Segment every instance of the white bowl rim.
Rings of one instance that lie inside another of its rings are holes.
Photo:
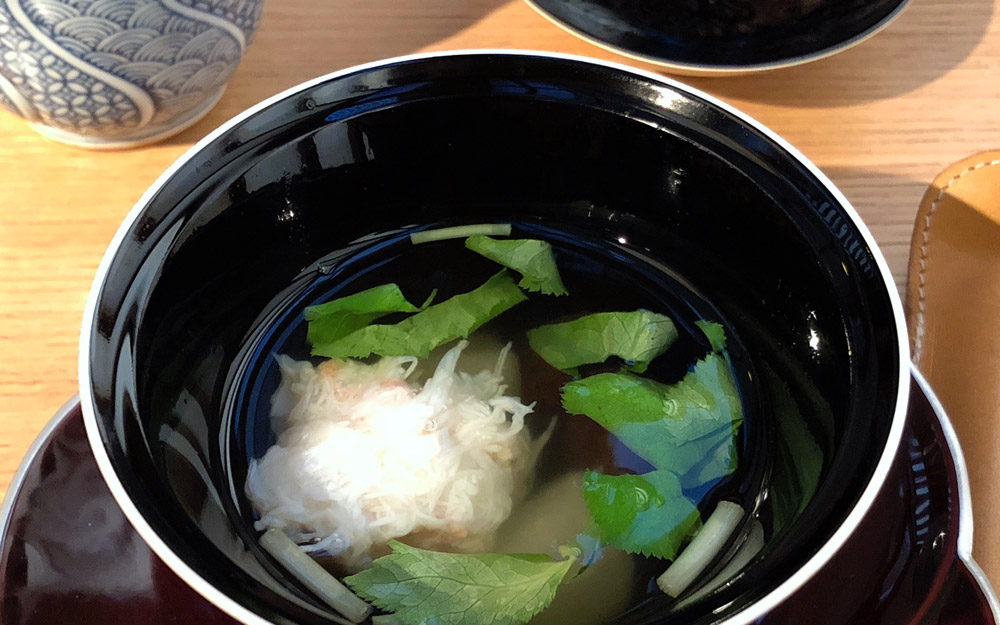
[[[97,304],[112,262],[128,233],[150,201],[184,164],[210,143],[240,123],[269,106],[322,83],[355,73],[406,62],[471,55],[497,55],[561,60],[586,63],[631,74],[698,97],[738,118],[784,149],[813,175],[838,202],[851,219],[871,251],[889,297],[897,332],[899,375],[894,415],[884,448],[871,478],[848,515],[826,543],[799,569],[767,594],[717,625],[749,625],[782,602],[816,573],[844,544],[866,514],[890,471],[904,428],[909,392],[909,346],[903,307],[887,264],[872,235],[848,200],[819,169],[800,152],[764,125],[713,96],[661,75],[622,64],[583,56],[541,51],[502,49],[470,49],[423,53],[394,57],[350,67],[309,80],[262,101],[229,120],[191,147],[159,177],[132,208],[117,231],[100,263],[86,303],[81,331],[78,367],[81,403],[87,434],[99,468],[113,496],[137,532],[170,569],[200,594],[230,616],[246,625],[275,625],[228,596],[201,577],[162,540],[132,501],[117,474],[101,438],[94,402],[90,370],[91,334],[96,323]]]

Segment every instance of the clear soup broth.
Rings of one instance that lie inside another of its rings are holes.
[[[493,366],[505,345],[509,345],[504,392],[532,407],[524,419],[528,453],[536,451],[522,489],[515,483],[509,512],[480,544],[498,554],[538,553],[560,562],[571,544],[576,561],[549,606],[532,618],[531,623],[601,623],[655,609],[662,618],[731,578],[806,506],[825,462],[815,433],[823,427],[805,423],[789,385],[778,377],[767,362],[748,353],[733,325],[690,282],[631,246],[626,235],[606,240],[591,230],[521,221],[512,223],[509,238],[542,240],[551,246],[567,296],[525,292],[526,299],[473,331],[455,369],[472,376]],[[228,402],[232,481],[247,540],[255,540],[261,528],[262,511],[245,488],[250,467],[265,468],[262,460],[280,439],[274,431],[283,418],[275,401],[283,378],[279,357],[312,365],[318,372],[327,358],[311,354],[305,309],[386,284],[396,283],[408,301],[420,304],[436,289],[435,304],[474,290],[501,269],[495,261],[467,249],[461,237],[414,244],[409,235],[455,225],[438,223],[373,234],[324,257],[274,301],[235,367]],[[648,536],[657,529],[643,526],[642,515],[658,503],[656,489],[628,491],[652,497],[624,533],[616,531],[622,520],[601,518],[599,496],[623,496],[625,483],[614,479],[662,474],[656,455],[586,414],[573,414],[564,407],[567,385],[596,376],[625,374],[669,388],[688,378],[714,347],[700,324],[706,321],[721,325],[726,345],[716,350],[738,395],[739,413],[727,445],[712,447],[717,461],[723,446],[731,464],[724,473],[710,469],[711,457],[696,461],[675,477],[679,490],[671,495],[691,504],[695,521],[665,547]],[[566,372],[549,363],[529,344],[528,331],[598,313],[649,311],[671,318],[677,338],[640,373],[616,355]],[[675,596],[665,595],[657,580],[693,542],[722,502],[738,505],[742,513]],[[374,546],[366,560],[347,566],[335,555],[339,544],[310,550],[312,557],[340,580],[366,569],[391,552],[384,544]],[[458,340],[445,343],[417,362],[406,382],[416,392],[431,379],[440,360]],[[457,542],[413,540],[438,552],[478,553]],[[804,464],[796,455],[804,437],[812,457]],[[409,315],[395,312],[373,323],[392,324]],[[370,365],[380,360],[373,355],[358,361]],[[312,537],[305,547],[323,542]],[[406,544],[413,536],[396,537]]]

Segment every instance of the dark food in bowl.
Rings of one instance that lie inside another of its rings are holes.
[[[785,580],[814,567],[822,545],[847,533],[860,514],[855,508],[878,486],[898,436],[902,366],[898,306],[878,257],[838,194],[785,146],[741,117],[677,85],[612,66],[530,55],[469,54],[402,60],[346,73],[299,89],[241,119],[198,148],[149,195],[121,235],[95,291],[84,354],[85,406],[109,482],[119,482],[125,510],[151,543],[194,587],[245,622],[329,622],[331,611],[259,546],[252,508],[242,492],[247,466],[274,441],[267,409],[277,382],[272,355],[305,332],[300,314],[305,306],[381,282],[378,259],[398,253],[383,237],[456,224],[510,223],[522,234],[580,251],[580,273],[570,265],[564,277],[589,293],[576,313],[653,308],[642,298],[666,298],[682,327],[699,318],[723,322],[747,418],[739,440],[740,465],[703,500],[733,499],[747,512],[745,521],[693,587],[677,600],[636,584],[620,618],[623,623],[739,621],[789,590]],[[447,263],[440,276],[400,251],[396,263],[426,285],[452,278],[471,280],[473,259]],[[741,542],[762,531],[765,545],[741,571],[725,572],[720,585],[698,596],[698,583],[718,574]],[[336,273],[353,257],[374,273],[351,286]],[[668,287],[643,291],[642,280],[658,279]]]
[[[527,0],[556,22],[589,39],[624,54],[636,55],[644,60],[690,71],[768,69],[819,58],[847,47],[884,27],[902,10],[907,0],[677,0],[670,2],[651,0]]]
[[[750,33],[760,28],[803,18],[826,4],[823,0],[684,0],[671,4],[672,19],[662,13],[663,5],[647,0],[614,0],[608,4],[616,11],[631,11],[635,16],[643,15],[655,26],[661,27],[680,22],[697,29],[699,35],[711,37],[735,36]]]

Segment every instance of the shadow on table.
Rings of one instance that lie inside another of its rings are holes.
[[[936,80],[963,62],[984,36],[992,18],[994,0],[911,0],[898,19],[872,38],[851,49],[832,57],[797,67],[741,77],[707,79],[681,78],[686,82],[722,97],[767,102],[790,106],[809,107],[847,106],[859,103],[886,99],[913,91]]]
[[[229,82],[226,93],[210,114],[190,129],[165,142],[169,144],[190,144],[234,115],[283,90],[316,77],[358,64],[420,51],[467,28],[511,0],[456,0],[445,5],[429,6],[424,2],[409,0],[270,0],[265,3],[261,26],[243,61]]]

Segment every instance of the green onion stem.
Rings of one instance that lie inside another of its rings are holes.
[[[353,623],[359,623],[366,619],[372,610],[371,606],[356,595],[299,548],[292,540],[279,530],[269,528],[260,539],[261,547],[274,557],[296,578],[317,595],[321,599]]]
[[[475,235],[498,236],[509,236],[511,232],[511,224],[475,224],[442,228],[410,233],[411,244],[418,244],[449,239],[464,238]]]
[[[668,596],[677,597],[698,577],[721,550],[744,516],[743,508],[734,502],[721,501],[701,529],[683,551],[657,580],[657,585]]]
[[[725,583],[742,570],[764,547],[764,532],[763,527],[759,521],[753,519],[748,535],[735,554],[719,573],[706,583],[693,594],[678,603],[678,607],[683,607],[693,603]]]

